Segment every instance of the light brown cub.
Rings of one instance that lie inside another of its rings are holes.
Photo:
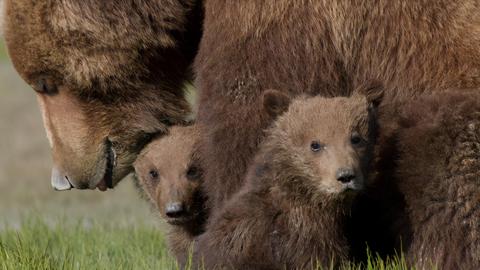
[[[203,225],[206,215],[203,205],[204,201],[200,187],[202,180],[202,171],[199,166],[196,154],[196,147],[198,136],[197,128],[193,125],[185,127],[173,127],[169,130],[169,134],[152,141],[142,152],[134,164],[139,184],[152,204],[156,207],[165,221],[170,225],[169,236],[169,248],[176,257],[182,263],[194,237],[203,231]]]
[[[205,233],[198,237],[194,259],[199,266],[204,265],[206,269],[314,269],[318,266],[327,267],[331,264],[339,266],[342,261],[349,259],[350,247],[346,226],[349,220],[352,202],[359,190],[363,189],[373,146],[375,101],[360,95],[349,97],[325,98],[321,97],[305,98],[296,98],[290,105],[290,98],[281,92],[269,90],[264,93],[263,100],[266,112],[273,116],[282,114],[267,132],[267,136],[250,168],[244,185],[240,191],[229,200],[221,210],[213,214],[209,222]]]

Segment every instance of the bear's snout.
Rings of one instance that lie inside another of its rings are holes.
[[[177,218],[181,217],[186,213],[185,208],[182,203],[178,202],[171,202],[167,204],[165,211],[166,216],[170,218]]]
[[[336,175],[336,179],[340,182],[342,186],[342,190],[359,190],[363,189],[364,186],[363,181],[363,174],[361,173],[357,173],[357,170],[354,169],[350,167],[342,167],[337,170]]]
[[[351,168],[341,168],[337,170],[336,175],[336,179],[342,183],[346,184],[352,182],[356,177],[355,171]]]

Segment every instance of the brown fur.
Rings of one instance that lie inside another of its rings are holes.
[[[169,125],[183,122],[190,111],[182,90],[183,82],[190,78],[188,68],[195,54],[200,35],[201,19],[201,7],[194,1],[182,1],[167,0],[154,2],[139,0],[118,2],[89,0],[83,1],[64,0],[42,1],[6,0],[5,38],[13,64],[22,77],[37,91],[53,152],[54,170],[61,178],[67,177],[72,186],[78,188],[89,188],[113,186],[132,170],[132,164],[137,154],[154,133],[164,133]],[[112,177],[109,176],[110,164],[114,164]]]
[[[169,134],[153,141],[145,147],[134,164],[138,182],[150,201],[169,224],[169,247],[173,254],[182,262],[186,257],[194,237],[202,232],[205,219],[204,204],[204,199],[201,193],[200,186],[203,181],[201,169],[199,167],[196,155],[196,146],[198,142],[199,134],[195,126],[173,127],[169,130]],[[169,216],[167,207],[173,203],[180,203],[185,210],[178,216]]]
[[[320,97],[300,98],[294,101],[286,113],[278,119],[268,133],[260,151],[250,169],[244,186],[222,209],[212,216],[207,231],[199,237],[196,247],[196,262],[208,269],[311,269],[318,264],[322,266],[337,265],[349,257],[349,245],[345,230],[346,221],[349,217],[352,198],[363,185],[363,176],[366,172],[372,145],[373,114],[369,113],[365,97],[358,95],[351,98],[340,98],[328,99]],[[346,184],[337,179],[336,172],[343,167],[355,168],[355,179]],[[263,98],[265,106],[284,106],[282,100],[273,101],[269,98]],[[325,147],[316,152],[311,150],[311,141],[317,141]],[[350,141],[357,131],[363,140],[357,146]],[[267,90],[266,95],[272,95]]]
[[[476,0],[459,1],[443,0],[399,0],[321,1],[238,1],[210,0],[205,3],[204,33],[196,60],[197,86],[200,91],[200,105],[197,119],[205,133],[201,144],[206,170],[206,190],[211,199],[210,206],[218,207],[242,185],[247,166],[251,161],[262,139],[262,130],[269,125],[269,120],[259,111],[262,89],[280,89],[295,96],[304,93],[332,96],[348,95],[364,79],[377,78],[388,90],[386,100],[398,95],[407,97],[430,91],[452,87],[472,88],[480,86],[480,7]]]
[[[395,216],[390,224],[398,249],[403,248],[408,261],[420,269],[430,269],[435,264],[441,269],[480,269],[480,193],[479,189],[480,179],[480,94],[476,92],[467,92],[458,90],[425,95],[414,101],[400,105],[397,118],[381,116],[380,125],[383,137],[393,138],[393,145],[395,156],[387,155],[381,158],[396,160],[389,174],[383,174],[379,181],[392,182],[403,200],[404,214]],[[379,202],[384,205],[397,203],[393,197]]]

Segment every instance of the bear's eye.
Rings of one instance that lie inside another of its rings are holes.
[[[156,180],[156,178],[157,180],[159,175],[157,170],[153,169],[149,171],[149,175],[151,178]]]
[[[198,179],[201,173],[199,168],[195,166],[190,166],[187,171],[186,174],[187,179],[191,180],[195,180]]]
[[[323,149],[324,147],[324,145],[317,141],[312,141],[310,145],[310,147],[313,152],[317,152]]]
[[[53,81],[52,80],[48,78],[43,77],[38,79],[34,88],[35,91],[41,94],[49,95],[53,95],[57,93],[57,88]]]
[[[364,141],[362,137],[356,132],[354,132],[351,136],[350,140],[352,145],[357,146],[358,146],[362,145]]]

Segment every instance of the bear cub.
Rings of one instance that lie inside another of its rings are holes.
[[[206,215],[204,207],[204,199],[200,187],[203,181],[202,172],[196,152],[199,135],[198,128],[194,125],[189,126],[175,126],[170,128],[168,135],[156,139],[146,146],[139,156],[134,164],[136,175],[139,185],[146,195],[148,199],[160,213],[162,217],[169,225],[168,237],[170,250],[181,263],[185,259],[195,236],[203,232]]]
[[[326,98],[322,97],[299,97],[292,101],[287,95],[275,90],[266,90],[262,96],[265,111],[276,120],[271,128],[266,131],[267,135],[249,169],[244,186],[225,205],[222,209],[211,216],[205,233],[198,237],[195,246],[194,260],[197,265],[206,269],[312,269],[317,266],[339,265],[349,258],[349,243],[347,237],[346,226],[352,201],[364,185],[375,137],[375,109],[382,92],[380,87],[365,88],[367,95],[355,94],[351,97]]]

